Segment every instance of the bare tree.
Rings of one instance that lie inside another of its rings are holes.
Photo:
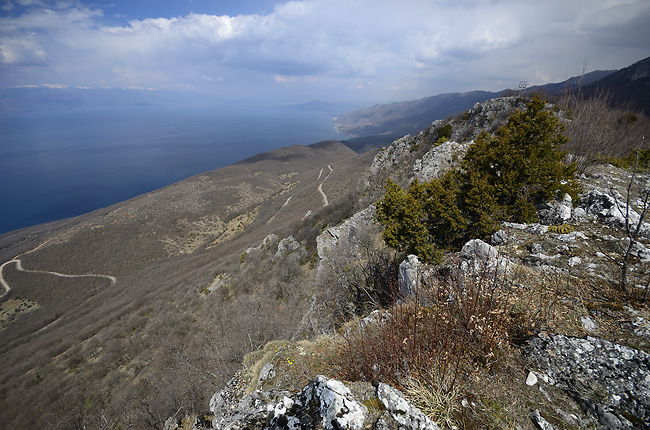
[[[608,259],[616,265],[619,271],[619,287],[625,294],[629,292],[630,277],[632,258],[641,246],[639,238],[648,226],[644,222],[650,210],[650,176],[639,174],[639,158],[640,150],[637,149],[635,163],[630,178],[627,182],[624,201],[617,199],[618,194],[612,186],[609,187],[609,194],[613,198],[616,210],[623,218],[623,225],[626,241],[616,244],[614,255],[605,253]],[[650,274],[647,280],[642,281],[646,283],[644,295],[647,299],[650,280]]]

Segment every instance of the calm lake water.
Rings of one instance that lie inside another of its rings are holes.
[[[0,210],[0,234],[5,232],[62,218],[79,215],[150,191],[202,172],[216,169],[272,149],[297,144],[309,144],[328,139],[346,139],[335,131],[327,113],[279,107],[239,106],[211,106],[207,107],[140,107],[32,112],[0,116],[0,183],[2,191]]]

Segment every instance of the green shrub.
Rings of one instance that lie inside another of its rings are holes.
[[[568,193],[575,198],[579,188],[574,178],[576,165],[563,163],[566,153],[559,148],[567,139],[562,133],[563,128],[556,116],[544,109],[546,104],[537,97],[530,101],[526,110],[515,112],[493,137],[486,132],[480,134],[462,161],[460,169],[426,183],[413,181],[406,192],[389,179],[386,185],[385,198],[377,203],[378,220],[385,226],[384,239],[387,244],[397,250],[416,254],[425,260],[436,261],[446,247],[457,247],[470,238],[487,238],[504,221],[527,223],[536,221],[537,215],[534,205]]]
[[[439,129],[438,132],[437,140],[436,144],[438,145],[448,141],[451,137],[452,133],[452,125],[449,123]]]

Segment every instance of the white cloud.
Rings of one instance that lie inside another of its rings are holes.
[[[596,68],[619,68],[648,55],[650,5],[645,0],[572,2],[556,0],[538,1],[463,1],[317,0],[291,1],[279,4],[269,13],[232,16],[217,16],[191,13],[185,16],[132,20],[121,26],[103,24],[103,11],[71,2],[61,2],[49,7],[39,7],[40,0],[22,0],[20,4],[31,6],[19,16],[0,18],[0,62],[6,66],[0,73],[12,78],[14,86],[28,84],[15,67],[28,67],[33,75],[42,70],[72,85],[200,88],[218,81],[229,82],[219,88],[238,94],[243,92],[258,93],[274,83],[290,83],[297,90],[328,95],[354,88],[376,97],[404,97],[423,96],[441,92],[477,89],[500,89],[501,85],[514,85],[521,80],[564,79],[569,68],[580,70],[584,57]]]

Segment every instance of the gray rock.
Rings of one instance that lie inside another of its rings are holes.
[[[274,257],[277,258],[280,256],[288,254],[297,250],[300,248],[300,243],[293,236],[289,236],[283,239],[279,242],[277,247],[277,251]]]
[[[350,391],[342,382],[319,375],[316,381],[306,387],[303,391],[303,395],[309,400],[319,403],[319,410],[322,421],[322,425],[327,429],[344,429],[359,430],[363,428],[366,419],[368,415],[368,411],[365,406],[355,401]]]
[[[529,345],[526,349],[529,359],[559,387],[573,397],[588,413],[598,418],[600,424],[608,428],[645,428],[637,424],[629,423],[624,417],[631,418],[637,423],[650,423],[650,355],[642,351],[616,344],[595,337],[575,338],[562,335],[553,335],[545,338],[534,337],[529,340]]]
[[[641,217],[631,206],[628,211],[627,205],[616,196],[596,190],[592,190],[582,196],[580,200],[580,206],[588,213],[594,214],[604,222],[610,224],[616,225],[624,228],[627,222],[634,227],[639,224]],[[650,237],[650,225],[647,223],[642,223],[640,230],[641,236]]]
[[[498,231],[492,234],[490,241],[491,241],[491,245],[495,246],[499,246],[504,245],[508,243],[510,238],[509,237],[508,233],[504,230],[498,230]]]
[[[571,267],[574,267],[579,265],[582,264],[582,260],[580,257],[576,256],[572,257],[570,257],[568,261],[568,265]]]
[[[319,375],[316,380],[308,385],[299,393],[291,393],[280,391],[263,391],[257,390],[252,394],[243,396],[243,389],[239,387],[237,378],[233,378],[225,387],[214,395],[210,402],[210,409],[214,415],[213,427],[220,429],[247,429],[251,428],[268,429],[294,429],[313,428],[361,430],[367,424],[368,410],[364,405],[356,401],[350,391],[342,382]]]
[[[528,375],[525,383],[529,386],[534,386],[536,383],[537,385],[538,380],[537,376],[531,371]]]
[[[578,231],[568,233],[564,234],[558,234],[557,239],[563,242],[573,242],[577,240],[578,238],[587,240],[587,236],[582,232]]]
[[[379,383],[377,390],[377,396],[393,419],[399,423],[400,427],[405,429],[432,430],[439,430],[439,426],[425,416],[419,409],[409,404],[400,391],[386,384]]]
[[[467,242],[462,248],[460,252],[461,263],[459,268],[466,274],[479,274],[490,277],[496,272],[498,275],[507,273],[511,262],[507,259],[500,256],[498,250],[494,247],[479,239],[474,239]]]
[[[530,415],[531,420],[535,426],[537,428],[541,430],[555,430],[555,428],[542,417],[539,411],[540,410],[534,410]]]
[[[467,260],[489,260],[498,258],[499,254],[498,250],[492,246],[483,241],[479,239],[474,239],[467,242],[462,248],[460,252],[461,258]]]
[[[329,228],[322,232],[316,239],[318,254],[321,260],[327,260],[330,255],[335,254],[340,246],[347,244],[354,243],[357,237],[357,233],[359,229],[375,222],[375,208],[372,206],[362,211],[358,212],[338,226]]]
[[[263,383],[271,379],[275,378],[276,375],[275,368],[272,363],[268,362],[268,363],[264,364],[261,370],[260,371],[257,382],[257,386],[259,386]]]
[[[590,332],[597,332],[598,330],[598,325],[588,316],[584,316],[580,318],[581,323],[584,330]]]
[[[561,224],[571,219],[572,213],[572,202],[571,197],[567,194],[565,194],[564,198],[560,201],[549,202],[542,205],[538,208],[538,216],[540,223],[548,225],[554,225]]]
[[[422,159],[416,160],[413,167],[413,176],[422,182],[431,180],[443,176],[446,172],[459,163],[465,155],[470,146],[470,143],[461,144],[456,142],[446,142],[434,147],[425,154]]]
[[[416,292],[420,283],[420,262],[417,256],[411,254],[405,260],[400,263],[398,277],[398,281],[400,297],[406,297],[410,296]]]

